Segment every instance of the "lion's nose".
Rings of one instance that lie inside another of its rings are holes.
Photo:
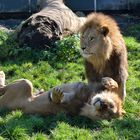
[[[82,46],[81,49],[84,50],[87,48],[84,46]]]

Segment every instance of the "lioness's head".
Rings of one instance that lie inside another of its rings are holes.
[[[95,96],[91,97],[88,103],[86,103],[86,105],[82,108],[81,115],[85,116],[93,120],[96,119],[106,119],[117,118],[122,117],[125,112],[122,108],[122,104],[121,100],[118,96],[117,94],[111,92],[105,91],[104,92],[96,94]]]
[[[85,23],[82,27],[80,31],[81,33],[81,52],[84,58],[91,60],[90,59],[91,57],[92,61],[94,58],[106,59],[104,60],[109,59],[113,49],[113,44],[117,37],[118,36],[120,35],[120,32],[116,22],[110,17],[106,15],[99,13],[92,13],[87,17],[87,21]]]

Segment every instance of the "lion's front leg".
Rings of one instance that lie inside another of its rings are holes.
[[[118,83],[116,81],[109,77],[103,77],[101,81],[102,86],[106,89],[110,91],[114,91],[117,92],[118,88]]]
[[[51,95],[51,99],[53,103],[58,103],[56,104],[61,103],[62,100],[64,96],[64,93],[61,88],[55,88],[53,89],[52,90]]]
[[[58,87],[57,89],[57,87],[52,90],[50,98],[51,98],[52,102],[57,104],[62,103],[67,103],[71,102],[75,95],[75,92],[64,92],[62,89]]]
[[[95,93],[98,92],[103,91],[101,90],[106,90],[116,92],[117,94],[118,90],[118,85],[116,81],[109,77],[105,77],[101,78],[101,80],[96,82],[97,81],[93,82],[89,82],[89,86],[92,88]]]
[[[54,88],[50,91],[51,93],[50,92],[50,97],[52,101],[52,102],[57,103],[67,103],[71,102],[74,97],[78,94],[81,94],[77,91],[84,85],[81,83],[74,83],[70,84],[65,84]]]
[[[118,84],[116,81],[109,77],[103,77],[101,83],[104,88],[110,91],[116,92],[122,100],[123,102],[125,100],[126,94],[126,81],[123,81]]]
[[[120,84],[118,89],[119,95],[123,102],[124,100],[125,102],[126,92],[126,81],[122,81],[122,83]]]

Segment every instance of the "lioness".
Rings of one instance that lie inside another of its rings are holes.
[[[101,13],[92,13],[87,17],[87,21],[86,22],[82,27],[80,31],[81,31],[81,51],[83,58],[84,56],[85,64],[85,69],[87,78],[89,83],[93,84],[95,87],[96,83],[98,86],[98,81],[100,84],[102,77],[110,77],[114,79],[118,84],[119,87],[117,91],[122,100],[124,100],[126,95],[126,85],[125,87],[127,76],[128,78],[127,65],[127,53],[126,46],[118,26],[115,20],[114,20],[110,17]]]
[[[32,84],[29,80],[25,79],[21,79],[14,82],[5,86],[0,87],[0,106],[1,108],[6,107],[6,108],[15,110],[16,109],[21,109],[23,112],[28,113],[45,115],[46,116],[51,114],[55,114],[61,112],[63,112],[74,115],[80,115],[85,116],[91,119],[108,119],[122,116],[123,114],[122,104],[120,99],[117,94],[116,94],[112,91],[116,89],[118,85],[117,84],[113,79],[107,77],[102,79],[100,86],[95,90],[100,92],[98,93],[93,93],[93,91],[92,87],[80,82],[78,83],[66,84],[53,88],[46,92],[39,94],[33,94],[33,88]]]

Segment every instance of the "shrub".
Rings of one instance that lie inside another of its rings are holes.
[[[13,37],[13,34],[9,34],[2,31],[0,31],[0,60],[14,59],[17,60],[32,60],[38,62],[36,61],[43,60],[47,60],[53,63],[58,61],[67,62],[75,61],[80,57],[79,48],[79,39],[78,35],[71,36],[69,37],[65,37],[63,40],[57,41],[53,44],[51,48],[42,50],[34,49],[30,47],[26,46],[21,46],[19,47],[17,42],[16,41]]]
[[[72,36],[66,37],[59,41],[56,41],[54,46],[56,46],[51,48],[48,51],[48,59],[51,60],[55,61],[70,62],[76,62],[79,57],[80,57],[79,44],[79,36],[77,35]]]
[[[9,56],[10,51],[12,48],[13,44],[10,42],[12,41],[9,37],[8,33],[4,32],[5,31],[0,31],[0,59],[2,60],[6,58],[8,56]]]

